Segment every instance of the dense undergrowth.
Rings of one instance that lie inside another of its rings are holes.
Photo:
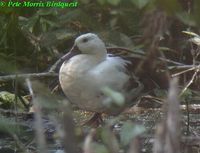
[[[200,31],[199,27],[200,21],[200,0],[129,0],[125,1],[119,0],[105,0],[91,1],[80,0],[78,8],[69,8],[65,9],[55,8],[11,8],[5,7],[0,10],[0,109],[1,116],[0,121],[0,152],[58,152],[64,150],[69,153],[82,152],[88,153],[149,152],[195,152],[199,152],[200,137],[199,120],[199,103],[200,95],[199,90],[200,86],[199,73],[199,59]],[[146,91],[145,96],[139,98],[137,107],[132,108],[126,112],[116,117],[112,117],[104,115],[102,125],[96,128],[89,126],[81,126],[82,121],[88,119],[91,113],[79,111],[76,107],[70,105],[64,97],[59,91],[52,91],[57,84],[57,73],[59,68],[55,68],[53,72],[49,72],[55,62],[72,47],[74,38],[79,35],[88,32],[93,32],[99,35],[108,47],[118,47],[129,48],[126,56],[139,57],[146,57],[154,59],[149,63],[153,65],[154,61],[163,62],[166,67],[158,67],[158,75],[164,71],[172,77],[179,77],[179,83],[173,80],[170,89],[163,89],[158,85],[153,88],[145,87],[151,91]],[[35,111],[37,112],[35,116],[33,115]]]

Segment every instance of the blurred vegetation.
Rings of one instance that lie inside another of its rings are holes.
[[[112,43],[118,46],[123,46],[132,49],[138,45],[140,45],[137,40],[143,35],[144,29],[154,23],[147,23],[146,25],[142,25],[145,16],[155,11],[162,11],[167,13],[167,17],[166,28],[163,35],[164,39],[163,42],[164,46],[177,51],[173,54],[181,54],[188,46],[186,42],[184,42],[184,36],[181,31],[189,29],[197,33],[199,32],[198,25],[200,23],[199,14],[199,0],[188,1],[190,0],[180,1],[172,0],[168,1],[156,0],[129,0],[125,1],[119,0],[98,0],[97,2],[86,0],[88,1],[79,1],[79,7],[70,9],[48,8],[1,8],[0,24],[1,28],[0,33],[1,37],[0,44],[1,73],[24,72],[40,72],[46,70],[52,63],[72,46],[74,37],[82,33],[89,32],[94,32],[102,36],[105,42]],[[184,56],[175,56],[178,58],[184,58]]]
[[[83,33],[90,32],[97,33],[104,41],[109,46],[120,46],[125,47],[140,53],[147,53],[151,42],[159,38],[158,48],[167,59],[182,63],[181,66],[194,65],[199,65],[199,44],[194,42],[194,38],[198,38],[198,35],[185,34],[181,31],[191,31],[196,34],[200,34],[200,0],[99,0],[95,1],[89,0],[78,0],[79,6],[76,8],[12,8],[5,7],[0,9],[0,76],[11,74],[17,74],[47,71],[57,60],[71,48],[75,37]],[[113,145],[118,147],[123,150],[128,150],[128,144],[132,143],[133,138],[144,132],[144,127],[139,125],[134,125],[127,117],[125,122],[122,116],[122,123],[111,119],[108,123],[109,127],[105,126],[96,129],[96,142],[92,144],[97,153],[104,152],[115,152],[109,146],[106,135],[112,138]],[[30,102],[30,97],[25,96],[30,93],[23,87],[25,80],[19,81],[0,82],[0,108],[16,110],[18,106],[20,111],[27,108],[27,98]],[[181,79],[181,86],[186,87],[185,93],[182,93],[184,103],[189,102],[199,104],[199,81],[197,69],[195,69],[186,74],[180,75]],[[23,149],[31,146],[32,142],[28,142],[24,147],[24,143],[28,140],[35,139],[23,136],[20,141],[18,135],[14,134],[20,131],[13,130],[13,126],[18,125],[18,119],[14,117],[15,122],[7,122],[7,119],[0,119],[0,133],[9,133],[16,143],[12,142],[9,146],[0,139],[0,147],[4,145],[9,149],[10,148],[25,152]],[[87,138],[94,137],[95,134],[88,130],[76,128],[76,136],[80,137],[81,141],[78,147],[83,146],[83,140],[85,140],[85,133],[89,134]],[[109,132],[110,128],[114,126],[116,122],[122,125],[120,133],[115,126],[114,133],[118,136],[114,136]],[[175,74],[183,71],[170,63],[168,67],[171,73]],[[159,95],[166,96],[165,91],[156,89],[155,96]],[[57,106],[52,105],[51,111],[45,109],[45,113],[51,112],[54,107],[59,113]],[[24,99],[26,105],[21,105],[19,95],[24,96],[20,99]],[[27,133],[30,127],[28,122],[28,129],[24,128],[24,123],[19,123]],[[188,82],[192,80],[193,85],[187,86]],[[35,151],[35,148],[29,148],[29,153],[31,149]],[[197,72],[194,79],[191,77]],[[88,146],[85,143],[86,151]],[[36,91],[45,91],[39,89]],[[6,127],[9,127],[6,132]],[[138,120],[134,118],[133,121]]]

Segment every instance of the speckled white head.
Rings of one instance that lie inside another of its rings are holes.
[[[78,47],[78,48],[81,52],[83,54],[90,54],[95,55],[106,56],[107,52],[104,42],[95,34],[91,33],[87,33],[82,35],[77,38],[76,39],[74,45]]]

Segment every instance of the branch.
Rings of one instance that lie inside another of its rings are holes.
[[[17,74],[2,76],[0,76],[0,82],[4,82],[16,79],[17,78],[21,79],[32,78],[39,78],[50,77],[54,77],[58,76],[58,70],[64,61],[67,60],[66,54],[64,55],[55,62],[50,68],[48,72],[38,73],[21,74]],[[108,47],[106,48],[110,51],[114,50],[112,51],[117,51],[122,50],[126,52],[133,53],[135,53],[139,55],[145,56],[145,54],[136,52],[132,50],[126,48],[120,47]],[[159,60],[166,61],[166,62],[174,64],[180,66],[185,66],[184,64],[180,63],[167,59],[160,57],[158,57]]]
[[[50,77],[54,77],[58,76],[58,74],[53,72],[45,72],[41,73],[35,73],[21,74],[17,74],[2,76],[0,76],[0,82],[4,82],[16,79],[16,78],[20,79],[33,78],[41,78]]]
[[[106,47],[109,53],[110,50],[111,52],[114,51],[121,51],[119,50],[123,51],[122,50],[129,53],[133,53],[141,56],[146,56],[145,53],[142,52],[138,52],[127,48],[121,47]],[[168,59],[162,57],[158,57],[156,58],[162,61],[164,61],[168,63],[174,64],[178,66],[185,66],[185,64],[181,63]]]

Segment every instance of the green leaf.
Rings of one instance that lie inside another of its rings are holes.
[[[143,134],[141,133],[145,132],[145,130],[144,126],[138,125],[134,125],[132,122],[128,121],[122,126],[120,133],[120,140],[122,144],[122,145],[127,146],[133,138],[138,137],[136,136]]]
[[[141,9],[146,6],[149,2],[149,0],[131,0],[131,1],[134,5],[140,9]]]
[[[58,17],[59,22],[60,21],[62,21],[66,22],[71,21],[76,19],[84,13],[79,9],[75,9],[75,10],[70,11]]]
[[[194,36],[194,37],[189,39],[189,41],[199,46],[200,44],[200,36],[197,34],[193,32],[187,31],[181,31],[184,33],[190,36]]]
[[[114,6],[116,6],[122,1],[120,0],[107,0],[108,3]]]
[[[60,26],[56,23],[51,21],[44,18],[41,18],[40,20],[41,24],[45,24],[44,23],[49,25],[49,26],[54,28],[55,27],[59,28],[58,27]]]
[[[12,107],[14,102],[15,102],[15,94],[5,91],[1,91],[0,94],[0,104],[1,108],[8,109]],[[22,104],[19,98],[17,98],[17,103],[18,109],[19,111],[24,109]],[[25,103],[28,104],[28,101],[24,98],[22,97]]]
[[[199,35],[193,32],[189,31],[182,31],[182,32],[191,36],[199,37]]]
[[[108,87],[104,87],[103,89],[102,87],[102,92],[109,97],[108,98],[105,102],[104,100],[105,104],[105,105],[110,106],[111,106],[111,103],[115,103],[117,106],[121,106],[125,103],[125,99],[123,95],[119,92],[115,91]]]
[[[56,39],[61,40],[66,39],[70,39],[76,34],[73,32],[69,32],[65,30],[61,31],[59,31],[54,35],[56,35]]]
[[[33,32],[33,30],[39,18],[39,17],[40,16],[36,15],[30,18],[25,26],[26,27],[28,28],[30,32]]]

